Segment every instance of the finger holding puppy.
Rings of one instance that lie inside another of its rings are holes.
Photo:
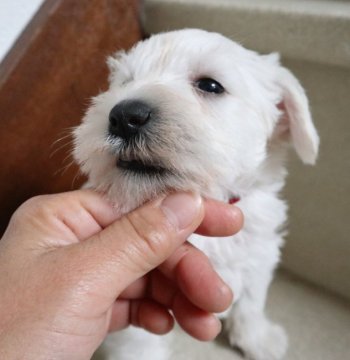
[[[190,284],[186,263],[183,271],[177,274],[177,267],[185,256],[176,255],[172,260],[172,255],[181,247],[187,248],[186,240],[205,219],[205,202],[198,194],[178,193],[156,199],[120,218],[111,204],[98,194],[86,189],[69,193],[37,197],[24,204],[14,215],[0,243],[0,330],[0,341],[1,355],[5,358],[25,358],[28,352],[35,358],[54,358],[56,350],[62,358],[79,359],[90,358],[110,330],[120,329],[130,324],[143,327],[157,334],[169,331],[174,323],[168,309],[172,309],[177,319],[186,331],[199,339],[210,339],[218,333],[217,321],[211,313],[192,304],[189,288],[181,288],[180,283]],[[166,280],[159,288],[174,296],[170,304],[154,290],[143,296],[140,291],[148,286],[141,284],[153,275],[144,276],[168,261],[168,270],[161,273]],[[217,275],[205,264],[205,256],[193,248],[189,253],[197,264],[203,263],[208,272],[208,279],[217,279]]]

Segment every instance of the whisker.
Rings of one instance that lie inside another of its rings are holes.
[[[60,137],[51,144],[51,146],[53,146],[57,143],[69,137],[72,137],[73,130],[77,129],[76,128],[76,126],[72,126],[74,127],[69,127],[62,130],[59,135],[64,135]]]
[[[53,142],[50,146],[50,147],[52,150],[52,151],[49,157],[51,159],[54,155],[65,147],[69,145],[71,145],[72,147],[73,141],[72,132],[75,127],[69,127],[71,128],[67,128],[62,131],[61,134],[65,134]],[[60,143],[63,142],[63,144]],[[67,140],[68,138],[68,142]]]
[[[71,162],[59,169],[54,173],[55,176],[60,174],[62,177],[70,167],[74,164],[74,160],[71,161]]]
[[[67,134],[59,138],[52,143],[51,146],[55,146],[55,145],[63,140],[68,138],[71,137],[71,133],[70,133],[68,134]]]
[[[62,161],[63,165],[69,158],[72,158],[72,162],[74,162],[74,158],[73,160],[72,155],[73,154],[69,153],[68,154]]]
[[[66,147],[68,146],[72,146],[72,144],[69,140],[69,142],[63,144],[57,148],[52,151],[49,157],[50,159],[61,150]]]
[[[78,169],[72,181],[71,185],[71,189],[72,189],[76,188],[74,186],[74,184],[78,178],[82,175],[79,169]]]

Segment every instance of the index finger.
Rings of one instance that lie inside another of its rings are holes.
[[[204,203],[205,215],[203,220],[199,227],[197,228],[196,233],[200,235],[209,236],[229,236],[234,234],[238,232],[242,227],[244,221],[242,211],[236,206],[225,203],[217,200],[211,199],[205,199]]]

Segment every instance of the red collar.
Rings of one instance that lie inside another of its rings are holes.
[[[228,203],[232,205],[233,204],[238,203],[236,202],[240,201],[240,197],[238,196],[232,196],[228,201]]]

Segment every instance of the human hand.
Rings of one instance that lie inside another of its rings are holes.
[[[222,311],[229,306],[232,300],[231,292],[214,271],[206,257],[185,240],[195,231],[208,235],[228,235],[240,229],[242,222],[242,216],[238,209],[215,201],[204,201],[198,196],[186,194],[175,194],[152,201],[120,219],[111,205],[98,194],[86,189],[74,192],[40,197],[29,200],[16,211],[0,244],[0,358],[13,359],[89,359],[103,340],[109,330],[118,330],[131,323],[157,333],[164,333],[171,329],[173,321],[168,309],[170,309],[181,326],[192,335],[203,340],[211,339],[217,335],[221,325],[211,313]]]

